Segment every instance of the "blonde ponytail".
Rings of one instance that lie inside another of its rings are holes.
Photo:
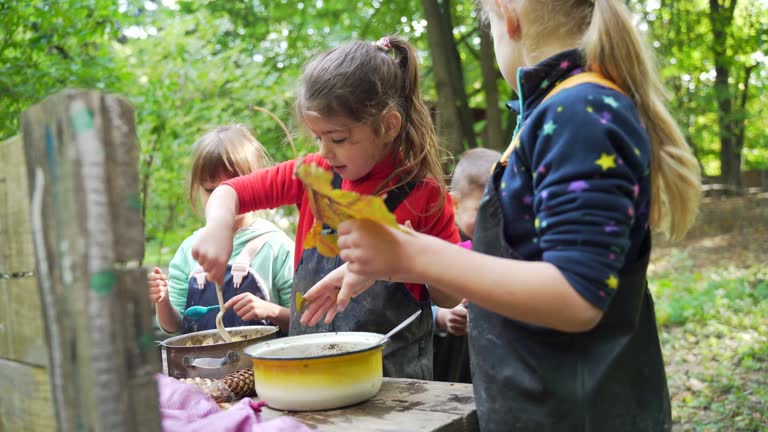
[[[629,10],[618,0],[595,0],[591,22],[585,33],[580,47],[586,60],[587,69],[598,71],[621,87],[636,104],[650,138],[652,153],[651,171],[652,201],[650,221],[652,227],[663,232],[672,239],[682,238],[694,221],[700,200],[701,186],[699,165],[679,128],[666,107],[667,96],[656,69],[651,52],[633,25]]]

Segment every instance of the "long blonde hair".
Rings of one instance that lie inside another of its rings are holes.
[[[544,41],[554,37],[581,36],[579,47],[585,60],[586,69],[599,72],[622,88],[636,105],[649,136],[652,150],[651,173],[652,202],[650,213],[650,225],[676,240],[684,236],[696,217],[701,195],[701,177],[699,165],[678,126],[667,109],[667,94],[660,79],[651,50],[634,26],[629,9],[619,0],[521,0],[523,15],[530,19],[526,23],[526,41]],[[485,7],[491,6],[484,1]]]
[[[194,143],[192,167],[189,182],[189,198],[194,210],[198,209],[200,198],[201,184],[216,181],[222,173],[229,178],[245,175],[270,165],[270,159],[262,144],[252,135],[248,128],[240,124],[232,124],[218,127],[206,133]]]
[[[306,112],[316,112],[324,116],[341,116],[368,125],[378,134],[383,133],[382,115],[390,111],[397,111],[403,120],[400,132],[393,142],[393,150],[402,153],[402,163],[379,187],[376,193],[385,192],[394,178],[397,182],[391,188],[415,180],[434,179],[444,193],[446,189],[444,175],[441,164],[436,132],[428,109],[421,96],[419,80],[419,63],[416,49],[403,38],[390,36],[376,43],[360,41],[349,42],[327,51],[312,59],[306,66],[296,100],[295,108],[300,119]]]

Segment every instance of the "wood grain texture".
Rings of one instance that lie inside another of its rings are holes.
[[[384,378],[381,389],[378,394],[368,401],[349,407],[334,410],[311,412],[287,412],[262,408],[262,418],[266,420],[285,415],[292,417],[319,431],[331,432],[355,430],[371,432],[407,432],[411,431],[452,432],[474,432],[479,430],[472,386],[468,384],[450,383],[393,378]]]
[[[21,136],[16,136],[0,143],[0,240],[0,275],[31,272],[35,271],[34,253],[31,232],[25,160],[22,140]]]
[[[160,431],[156,386],[152,377],[159,367],[156,357],[144,353],[143,341],[151,325],[142,270],[135,267],[143,254],[143,227],[136,198],[138,194],[138,152],[132,107],[122,98],[90,91],[66,90],[25,111],[22,118],[32,228],[41,298],[50,350],[49,360],[54,403],[60,430]]]
[[[14,390],[0,395],[0,431],[17,432],[47,432],[54,431],[56,427],[48,373],[45,368],[37,367],[0,359],[0,381],[4,388],[10,388]]]

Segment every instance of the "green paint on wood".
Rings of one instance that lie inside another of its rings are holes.
[[[85,107],[72,113],[72,121],[73,127],[76,133],[81,133],[87,130],[90,130],[94,128],[93,116],[89,109]]]
[[[137,193],[129,196],[129,203],[130,207],[134,209],[139,210],[141,207],[140,195]]]
[[[140,349],[143,351],[150,348],[154,348],[156,345],[153,336],[150,334],[142,334],[137,338],[137,342]]]
[[[116,277],[115,273],[111,269],[107,269],[94,273],[91,278],[91,288],[95,293],[103,295],[108,294],[112,291],[115,285],[116,281]]]

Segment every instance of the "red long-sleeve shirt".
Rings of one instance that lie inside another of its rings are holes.
[[[263,170],[224,182],[236,191],[239,201],[239,209],[240,213],[269,208],[275,208],[286,205],[296,205],[299,210],[299,216],[296,239],[295,268],[298,264],[303,250],[304,238],[315,222],[303,183],[293,175],[296,164],[294,159]],[[456,244],[460,239],[458,230],[455,225],[453,207],[449,195],[442,192],[435,181],[430,179],[419,183],[394,213],[400,224],[410,221],[416,231],[432,235]],[[386,158],[380,162],[364,177],[355,181],[343,180],[341,189],[371,195],[396,167],[394,158]],[[422,301],[427,298],[425,287],[419,284],[405,284],[417,300]],[[330,169],[330,165],[318,154],[312,154],[304,158],[303,162],[317,165],[325,169]],[[442,203],[443,207],[437,211],[433,210]]]

